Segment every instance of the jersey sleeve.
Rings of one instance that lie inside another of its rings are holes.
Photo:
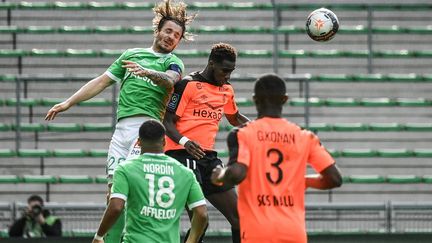
[[[189,84],[188,80],[184,79],[183,80],[175,84],[174,89],[174,91],[169,102],[167,106],[167,111],[175,114],[181,118],[183,114],[190,99],[191,95],[192,91],[193,92],[188,84]]]
[[[308,132],[308,139],[310,139],[310,148],[308,160],[309,164],[318,172],[322,171],[329,166],[335,163],[334,159],[331,156],[328,152],[320,142],[319,138],[314,134],[312,132]]]
[[[228,98],[228,100],[224,107],[224,113],[227,114],[234,114],[238,112],[238,108],[236,104],[235,99],[234,91],[232,87],[233,86],[229,86],[231,96]]]
[[[192,209],[199,206],[207,204],[206,203],[206,202],[202,191],[200,186],[193,173],[190,173],[190,176],[192,181],[191,186],[187,200],[187,204],[189,209]]]
[[[229,150],[229,160],[228,165],[238,162],[236,163],[241,163],[249,167],[250,157],[250,149],[247,143],[247,138],[246,138],[244,133],[238,131],[240,130],[236,128],[232,130],[228,136],[227,141],[228,146]]]
[[[127,180],[127,176],[125,173],[124,166],[123,168],[120,164],[116,169],[114,173],[113,180],[113,184],[111,190],[111,197],[109,198],[119,198],[125,200],[123,201],[127,201],[127,199],[129,192],[129,185]]]
[[[178,72],[181,76],[183,74],[184,70],[184,64],[181,59],[174,55],[172,55],[172,57],[168,59],[166,63],[165,62],[166,68],[166,70],[170,70]]]
[[[125,60],[128,52],[128,50],[124,52],[123,52],[121,56],[111,64],[109,68],[106,70],[105,74],[109,76],[110,78],[116,82],[120,83],[123,79],[126,72],[126,69],[122,67],[123,63],[122,64],[122,60]]]

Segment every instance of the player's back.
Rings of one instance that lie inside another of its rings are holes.
[[[124,242],[179,242],[179,219],[186,205],[203,202],[204,198],[198,184],[195,179],[193,172],[186,168],[174,159],[163,154],[152,154],[146,153],[134,159],[126,162],[120,165],[116,171],[114,177],[114,186],[113,193],[116,193],[122,185],[117,185],[119,177],[127,181],[128,187],[126,231]]]
[[[248,166],[247,176],[239,186],[239,201],[238,205],[243,239],[260,238],[265,241],[266,236],[279,241],[274,242],[306,242],[304,214],[304,203],[306,163],[313,155],[312,147],[319,146],[318,138],[313,134],[284,119],[264,117],[251,122],[237,131],[238,154],[237,161]]]

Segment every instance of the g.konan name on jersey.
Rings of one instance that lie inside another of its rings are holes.
[[[295,135],[293,134],[289,134],[281,132],[273,131],[258,131],[257,133],[257,137],[258,141],[263,142],[270,142],[279,143],[294,144],[295,142]]]
[[[293,207],[294,205],[294,197],[291,195],[278,195],[280,196],[272,195],[261,194],[257,195],[257,202],[259,207],[266,207],[270,206],[277,207]]]

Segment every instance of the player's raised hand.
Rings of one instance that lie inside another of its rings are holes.
[[[59,103],[53,106],[47,113],[45,120],[49,121],[54,119],[58,113],[65,111],[70,108],[69,103],[65,101],[60,103]]]
[[[204,151],[200,146],[199,144],[191,140],[190,140],[186,142],[184,146],[188,153],[192,155],[194,158],[199,159],[203,158],[205,155]]]
[[[149,73],[149,71],[148,70],[137,63],[132,61],[126,60],[122,60],[123,64],[122,67],[127,69],[130,72],[135,74],[136,75],[143,77],[148,75]]]

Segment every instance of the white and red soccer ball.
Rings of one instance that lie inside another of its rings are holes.
[[[333,12],[328,9],[324,8],[320,8],[315,10],[308,15],[306,23],[306,29],[307,33],[313,40],[321,42],[329,41],[334,37],[337,32],[339,28],[339,22],[337,16]]]

